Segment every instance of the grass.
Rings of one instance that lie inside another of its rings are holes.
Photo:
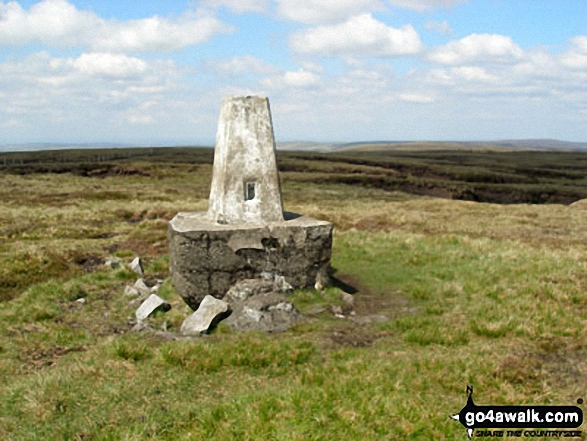
[[[326,309],[281,335],[235,334],[222,325],[209,337],[179,342],[152,334],[130,332],[135,305],[124,293],[125,285],[134,283],[136,276],[126,269],[107,269],[102,263],[112,254],[128,263],[138,254],[144,259],[147,279],[165,279],[159,294],[172,303],[172,311],[153,319],[153,327],[176,331],[189,311],[169,282],[166,234],[167,220],[177,212],[206,210],[211,168],[205,153],[180,149],[175,159],[155,153],[117,159],[120,171],[87,172],[104,163],[54,162],[44,153],[43,171],[36,162],[28,164],[35,173],[14,174],[15,169],[0,171],[0,376],[8,380],[0,383],[0,439],[39,439],[267,439],[300,440],[345,439],[441,440],[466,439],[464,428],[447,418],[465,405],[465,385],[474,384],[477,404],[573,405],[587,394],[587,211],[579,205],[499,205],[444,199],[328,180],[309,182],[317,174],[327,176],[360,175],[394,171],[377,165],[332,162],[291,153],[279,161],[305,168],[282,173],[285,208],[332,221],[336,227],[332,261],[336,277],[358,289],[355,299],[357,317],[387,316],[389,320],[357,323],[332,317],[329,306],[340,303],[338,288],[296,291],[291,299],[304,312]],[[549,168],[568,167],[569,158],[562,154]],[[480,161],[460,152],[460,163]],[[457,160],[445,152],[434,160]],[[412,161],[406,156],[392,161]]]

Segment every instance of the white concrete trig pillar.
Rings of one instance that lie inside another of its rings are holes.
[[[252,96],[229,97],[222,100],[216,138],[212,182],[209,203],[208,215],[213,222],[224,224],[280,222],[284,220],[281,192],[275,154],[275,143],[268,98],[264,97]]]

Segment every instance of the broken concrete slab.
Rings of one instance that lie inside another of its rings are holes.
[[[140,294],[140,292],[133,286],[128,286],[128,284],[125,288],[125,292],[124,290],[125,295],[130,296],[139,296]]]
[[[143,278],[139,278],[135,283],[133,286],[141,295],[147,295],[151,294],[151,290],[146,284]]]
[[[230,313],[230,309],[228,303],[208,295],[201,301],[199,308],[184,321],[180,329],[181,334],[189,335],[207,333],[220,321]]]
[[[231,306],[233,310],[231,316],[226,319],[225,323],[234,331],[251,331],[274,332],[282,332],[287,330],[294,324],[304,320],[303,316],[287,298],[282,294],[275,292],[265,292],[248,297],[241,301],[232,301]]]
[[[171,305],[165,300],[155,294],[151,294],[140,306],[137,310],[135,314],[138,321],[140,322],[144,320],[156,312],[161,311],[166,312],[171,309]]]
[[[144,276],[144,272],[141,260],[139,257],[137,257],[130,263],[129,268],[140,276]]]

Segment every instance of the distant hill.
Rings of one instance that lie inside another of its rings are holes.
[[[439,150],[488,151],[518,151],[522,150],[549,151],[587,151],[587,142],[572,142],[548,139],[530,139],[526,140],[467,141],[366,141],[347,143],[307,142],[309,141],[285,142],[277,142],[277,149],[285,151],[320,152],[355,151],[366,151],[381,152],[393,150]],[[18,152],[52,150],[113,149],[120,148],[165,147],[154,144],[129,144],[104,142],[102,143],[29,143],[0,145],[0,152]]]
[[[12,144],[0,145],[0,152],[22,152],[33,151],[56,150],[71,150],[94,149],[100,149],[123,148],[132,147],[128,144],[102,142],[104,143],[30,143]]]
[[[360,142],[340,144],[338,150],[341,151],[377,151],[400,150],[476,150],[509,151],[531,150],[538,151],[587,151],[587,142],[581,143],[547,139],[530,139],[526,140],[507,140],[485,141],[382,141]]]
[[[305,142],[277,142],[277,150],[292,151],[324,152],[335,151],[340,149],[341,144],[331,143]]]

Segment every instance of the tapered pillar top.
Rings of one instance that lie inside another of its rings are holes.
[[[256,96],[239,96],[222,99],[216,138],[212,183],[210,195],[208,215],[212,221],[222,224],[263,223],[284,221],[280,184],[275,155],[275,143],[268,98]]]

